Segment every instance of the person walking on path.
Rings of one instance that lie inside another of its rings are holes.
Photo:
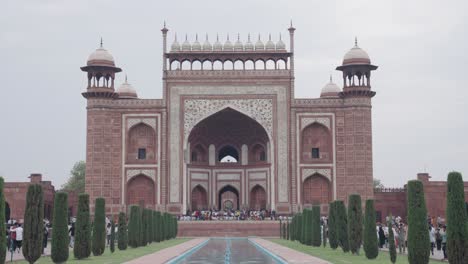
[[[382,225],[380,225],[379,228],[379,233],[378,231],[379,237],[379,247],[382,248],[385,243],[386,237],[385,238],[385,233],[382,227]]]
[[[447,247],[447,239],[446,228],[445,224],[442,228],[442,230],[440,232],[442,239],[442,246],[443,256],[444,256],[442,260],[443,261],[447,259],[447,251],[446,253]]]
[[[400,223],[400,225],[398,229],[398,243],[399,253],[405,253],[406,251],[406,245],[405,241],[406,233],[405,227],[403,223]]]
[[[107,246],[110,246],[111,236],[111,223],[108,223],[107,226],[106,230],[107,240]]]
[[[16,224],[15,224],[10,227],[10,247],[13,252],[16,250],[16,244],[17,246],[16,237]]]
[[[46,223],[45,225],[44,223],[44,227],[43,232],[44,232],[43,237],[43,247],[42,254],[45,254],[45,248],[47,248],[48,238],[49,234],[49,230]]]
[[[18,224],[18,227],[16,229],[16,246],[18,249],[18,253],[22,252],[21,251],[23,236],[23,229],[21,225],[22,224]]]
[[[74,247],[74,243],[75,229],[75,223],[73,222],[72,221],[71,226],[69,230],[70,241],[69,245],[72,249]]]
[[[434,255],[435,239],[435,232],[433,227],[431,226],[429,226],[429,232],[430,244],[431,254]]]

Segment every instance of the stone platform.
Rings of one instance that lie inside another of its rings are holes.
[[[178,237],[246,237],[250,236],[267,237],[280,237],[280,226],[279,221],[270,221],[264,220],[266,221],[178,221]]]

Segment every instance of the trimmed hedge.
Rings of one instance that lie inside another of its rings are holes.
[[[112,217],[111,222],[111,232],[110,243],[110,247],[109,245],[111,253],[113,253],[115,250],[115,223]]]
[[[41,185],[37,184],[31,184],[28,188],[26,199],[26,207],[24,217],[24,226],[22,254],[29,263],[33,263],[40,258],[42,251],[42,243],[44,231],[43,230],[44,226],[43,219],[44,208],[43,199],[43,190]],[[3,208],[0,207],[3,213],[5,213],[4,206],[4,197],[2,197]],[[4,224],[5,217],[0,215],[0,221]],[[3,189],[3,179],[1,179],[1,189]],[[6,244],[5,246],[2,251],[6,250]],[[4,233],[1,237],[5,238]],[[3,196],[3,191],[1,195]],[[68,258],[68,253],[66,257]]]
[[[336,249],[339,245],[338,241],[337,228],[337,218],[336,205],[336,201],[334,201],[329,204],[328,229],[328,234],[330,246],[332,249]]]
[[[52,228],[53,226],[52,239],[51,258],[54,263],[61,263],[66,262],[69,256],[69,247],[68,224],[68,194],[64,192],[59,192],[55,194],[53,216],[53,221]],[[44,233],[42,227],[40,233]]]
[[[430,246],[427,217],[427,212],[424,195],[423,185],[421,181],[417,180],[408,181],[407,188],[408,227],[408,260],[410,264],[425,264],[429,262]]]
[[[354,254],[359,255],[359,251],[362,243],[362,230],[363,226],[362,219],[362,206],[361,199],[360,195],[356,194],[352,194],[349,196],[348,207],[348,223],[349,243],[350,251]]]
[[[136,248],[140,246],[140,216],[141,218],[139,206],[133,205],[130,208],[130,217],[128,229],[128,245],[131,247]]]
[[[156,218],[155,222],[156,226],[156,242],[161,242],[162,240],[162,230],[161,213],[158,211],[156,211]]]
[[[340,201],[336,201],[336,223],[337,231],[338,243],[339,245],[345,253],[349,251],[348,229],[347,217],[346,210],[344,203],[345,202],[338,200]]]
[[[364,225],[363,242],[363,246],[365,254],[368,259],[373,259],[377,258],[379,252],[378,243],[378,239],[376,235],[376,215],[374,207],[374,200],[370,199],[366,200],[365,211]]]
[[[4,185],[4,181],[3,177],[0,177],[0,230],[6,230],[6,226],[5,224],[8,219],[6,219],[5,212],[5,206]],[[0,263],[5,263],[6,257],[6,253],[7,245],[6,236],[4,235],[0,237],[0,249],[2,248],[5,250],[0,250]]]
[[[94,256],[99,256],[103,254],[105,250],[106,242],[106,231],[105,208],[105,198],[96,198],[95,203],[95,210],[93,226],[92,241],[92,252]]]
[[[118,249],[121,250],[125,250],[127,249],[128,241],[128,234],[126,220],[126,216],[124,212],[120,212],[119,214],[118,231]]]
[[[464,190],[464,185],[462,175],[458,172],[451,172],[448,174],[447,187],[447,241],[448,259],[450,263],[468,263],[468,226]]]
[[[73,251],[75,259],[81,259],[88,258],[91,253],[91,226],[90,219],[89,198],[89,194],[80,194],[78,198],[78,206],[77,217],[75,225],[75,241]]]
[[[321,234],[320,215],[320,206],[316,205],[312,207],[311,214],[311,245],[317,247],[321,246]]]

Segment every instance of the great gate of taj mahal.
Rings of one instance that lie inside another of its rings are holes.
[[[245,208],[275,210],[280,214],[292,213],[311,205],[320,204],[323,212],[328,212],[328,202],[337,199],[346,200],[350,193],[359,193],[364,200],[373,197],[371,100],[375,93],[371,88],[371,72],[378,67],[372,65],[368,54],[356,44],[345,55],[337,70],[342,72],[342,88],[330,81],[323,88],[319,98],[303,99],[294,97],[294,37],[295,27],[289,27],[289,51],[281,38],[273,42],[270,35],[264,43],[261,38],[248,36],[243,43],[238,35],[221,41],[218,37],[211,43],[208,38],[196,36],[191,43],[186,36],[180,45],[176,36],[170,36],[175,41],[167,47],[168,29],[162,28],[163,99],[139,99],[136,91],[127,81],[118,87],[114,84],[115,74],[121,72],[113,57],[102,45],[90,55],[82,71],[87,72],[88,86],[82,94],[87,100],[86,191],[92,201],[98,197],[105,197],[108,213],[115,214],[133,204],[178,214],[197,209]]]

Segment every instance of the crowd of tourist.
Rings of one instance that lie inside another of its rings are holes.
[[[434,249],[436,249],[443,252],[443,260],[447,260],[447,244],[446,225],[443,224],[443,220],[438,216],[436,224],[431,218],[428,218],[430,246],[430,250],[432,255],[434,255]],[[394,234],[395,243],[395,247],[398,248],[400,254],[406,252],[408,237],[408,226],[403,223],[400,216],[396,216],[398,217],[386,218],[387,222],[390,223],[392,230]],[[389,226],[378,223],[377,228],[377,235],[379,242],[379,248],[389,247],[388,241],[389,235]]]
[[[185,215],[179,216],[179,221],[196,221],[219,220],[229,221],[238,220],[249,220],[253,221],[270,220],[275,220],[278,218],[275,211],[270,211],[263,209],[259,210],[249,209],[236,210],[230,209],[221,210],[211,209],[202,210],[188,211]]]

